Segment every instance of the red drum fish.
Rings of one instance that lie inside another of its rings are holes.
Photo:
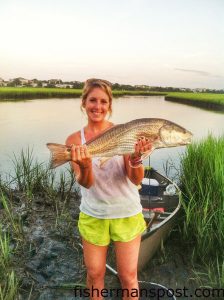
[[[138,138],[145,137],[152,143],[152,149],[149,151],[142,154],[142,159],[146,158],[156,149],[161,148],[183,146],[191,143],[192,133],[179,125],[165,119],[153,118],[144,118],[140,119],[136,119],[126,123],[113,126],[87,142],[86,145],[89,152],[92,157],[111,157],[117,155],[122,155],[134,153],[134,146]],[[71,147],[54,143],[47,143],[47,146],[51,152],[51,168],[54,168],[63,164],[71,160]]]

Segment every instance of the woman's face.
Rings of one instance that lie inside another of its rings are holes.
[[[110,104],[109,97],[105,91],[100,88],[96,87],[95,87],[88,95],[85,101],[84,100],[83,106],[85,109],[89,119],[94,122],[99,122],[104,120],[110,108]]]

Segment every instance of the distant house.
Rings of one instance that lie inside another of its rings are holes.
[[[37,79],[33,79],[28,81],[29,85],[33,87],[37,87],[38,85],[38,80]]]
[[[29,84],[33,87],[37,87],[38,85],[38,84],[33,82],[29,82]]]
[[[62,84],[63,83],[61,79],[51,79],[47,81],[49,82],[47,83],[55,85],[58,84]]]
[[[195,93],[199,93],[206,92],[206,89],[204,88],[196,88],[192,91]]]
[[[15,80],[16,79],[20,81],[21,85],[24,85],[29,83],[29,80],[21,77],[13,79]]]
[[[149,86],[147,85],[135,85],[134,87],[138,89],[149,89]]]
[[[73,84],[67,84],[63,83],[61,84],[55,84],[55,87],[62,88],[73,88]]]

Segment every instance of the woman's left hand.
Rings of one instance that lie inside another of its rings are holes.
[[[150,140],[148,139],[143,136],[144,137],[139,138],[136,143],[134,149],[135,147],[135,151],[132,156],[134,158],[140,157],[139,158],[144,154],[144,153],[152,150],[152,142],[148,141]]]
[[[139,185],[141,182],[144,176],[144,169],[142,165],[143,154],[152,151],[152,142],[148,139],[142,136],[142,137],[138,139],[134,146],[134,153],[133,153],[127,158],[126,159],[126,168],[128,177],[135,185]]]

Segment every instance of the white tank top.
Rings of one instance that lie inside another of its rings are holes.
[[[84,213],[91,216],[102,219],[130,217],[139,213],[142,211],[142,207],[140,203],[140,198],[137,187],[129,179],[126,174],[124,160],[123,156],[114,156],[101,166],[100,163],[101,158],[92,158],[92,165],[94,177],[94,184],[88,189],[87,189],[80,185],[82,196],[80,210]],[[83,144],[86,142],[84,134],[84,127],[81,130],[81,143]]]

